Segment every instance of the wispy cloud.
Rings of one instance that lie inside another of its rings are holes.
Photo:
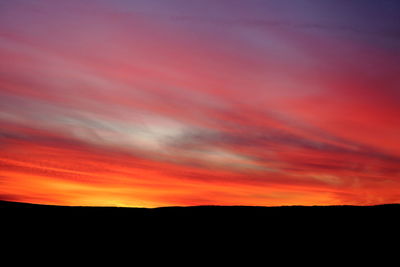
[[[309,22],[283,4],[275,3],[281,10],[294,15],[292,21],[283,15],[259,18],[263,5],[258,11],[253,4],[246,7],[246,16],[239,16],[241,10],[212,15],[191,9],[169,13],[169,9],[155,9],[155,17],[132,3],[127,6],[127,12],[120,12],[122,2],[83,3],[71,0],[64,8],[49,1],[30,2],[24,1],[8,5],[1,11],[0,44],[0,198],[7,200],[72,205],[106,205],[149,206],[218,204],[225,205],[282,205],[375,204],[399,201],[400,173],[398,169],[400,161],[398,87],[398,53],[395,40],[379,46],[376,42],[379,34],[397,35],[393,28],[383,26],[382,32],[369,31],[354,25],[329,24],[311,12]],[[370,39],[353,38],[352,34],[368,34]],[[336,32],[345,32],[344,36],[337,38]],[[256,17],[249,19],[244,18],[254,13]]]

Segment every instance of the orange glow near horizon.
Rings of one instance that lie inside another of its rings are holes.
[[[399,5],[391,6],[366,0],[362,10],[356,1],[345,6],[329,1],[316,1],[309,5],[300,0],[290,7],[282,1],[238,1],[231,5],[229,0],[187,2],[178,0],[149,2],[143,1],[60,1],[40,0],[36,1],[13,1],[3,4],[0,12],[0,200],[59,205],[152,207],[171,206],[216,205],[275,206],[288,205],[371,205],[400,202],[400,116],[399,71],[400,53],[397,35]],[[369,20],[374,16],[381,18],[378,22]]]

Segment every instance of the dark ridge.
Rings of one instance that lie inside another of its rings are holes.
[[[242,218],[243,216],[260,218],[263,217],[270,217],[278,215],[291,216],[322,216],[320,215],[329,216],[348,216],[352,217],[361,215],[365,216],[369,216],[386,213],[395,215],[400,214],[400,204],[388,204],[369,206],[353,206],[349,205],[337,206],[273,206],[269,207],[263,206],[185,206],[160,207],[156,208],[126,207],[98,206],[67,206],[47,205],[5,201],[0,201],[0,213],[13,213],[18,215],[31,214],[46,214],[91,215],[104,215],[127,216],[170,216],[177,217],[182,216],[187,217],[188,215],[196,217],[201,217],[208,216],[214,218],[233,217]]]
[[[366,210],[377,209],[384,209],[388,208],[393,209],[400,209],[400,204],[395,204],[367,205],[366,206],[362,205],[340,205],[320,206],[316,205],[312,206],[297,205],[283,206],[252,206],[234,205],[230,206],[214,205],[185,206],[173,206],[152,208],[136,207],[103,206],[71,206],[53,205],[39,204],[20,202],[8,201],[0,200],[0,209],[5,208],[22,208],[45,209],[107,209],[130,210],[154,210],[191,209],[196,210],[213,209],[242,210],[248,209],[253,210],[260,210],[287,209],[328,209],[332,210],[337,209],[362,209]]]
[[[200,206],[178,207],[142,208],[108,207],[55,206],[4,201],[0,201],[0,226],[11,234],[33,232],[39,234],[50,230],[59,235],[72,230],[78,232],[89,233],[97,237],[102,236],[105,230],[113,235],[124,236],[130,234],[134,237],[141,234],[167,234],[172,241],[176,233],[184,234],[188,238],[202,238],[205,231],[211,239],[210,232],[217,236],[222,234],[228,238],[235,238],[239,232],[241,236],[257,238],[261,233],[265,238],[287,236],[296,236],[302,240],[307,240],[312,235],[322,239],[336,239],[336,233],[340,232],[341,238],[365,238],[374,233],[378,236],[390,236],[397,232],[400,221],[400,204],[390,204],[371,206],[293,206],[271,207],[249,206]]]

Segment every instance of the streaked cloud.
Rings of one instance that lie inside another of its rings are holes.
[[[289,1],[235,1],[235,6],[228,1],[172,1],[167,5],[162,1],[40,1],[14,1],[1,5],[0,19],[0,198],[6,200],[69,205],[163,206],[174,205],[286,205],[374,204],[399,202],[400,174],[400,153],[399,64],[400,56],[397,38],[380,38],[380,34],[394,36],[400,25],[395,19],[392,5],[370,1],[361,2],[303,1],[288,6]],[[361,7],[360,13],[355,14],[350,11]],[[368,17],[381,18],[369,21]]]

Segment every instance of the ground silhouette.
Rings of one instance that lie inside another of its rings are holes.
[[[139,217],[147,218],[157,217],[170,218],[207,218],[212,219],[231,218],[240,219],[251,218],[277,220],[285,218],[300,220],[313,218],[321,220],[344,218],[342,219],[376,219],[376,216],[383,216],[389,218],[394,217],[400,213],[400,204],[389,204],[370,206],[352,206],[348,205],[340,206],[282,206],[274,207],[252,206],[203,206],[173,207],[146,208],[114,207],[61,206],[51,205],[45,205],[15,202],[5,201],[0,201],[0,213],[4,215],[29,216],[107,216]]]
[[[271,237],[285,247],[288,238],[303,241],[312,238],[318,242],[333,240],[346,243],[350,240],[363,240],[367,243],[370,238],[389,237],[396,233],[400,222],[400,204],[392,204],[373,206],[293,206],[271,207],[237,206],[203,206],[181,207],[142,208],[102,207],[79,207],[42,205],[0,201],[0,224],[4,234],[27,233],[37,233],[39,240],[42,233],[52,233],[56,236],[80,235],[85,236],[89,235],[95,238],[101,238],[119,236],[135,240],[139,235],[168,236],[167,240],[174,240],[177,235],[184,236],[190,240],[212,240],[217,237],[232,240],[233,244],[238,238],[248,240],[258,240],[262,242],[271,242]]]

